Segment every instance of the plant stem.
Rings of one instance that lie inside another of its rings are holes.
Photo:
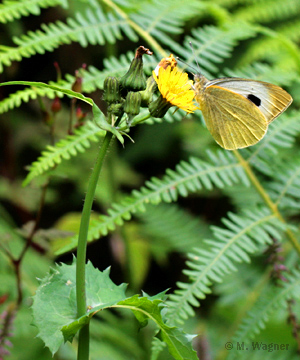
[[[79,232],[77,252],[76,273],[76,288],[77,310],[77,314],[78,318],[86,314],[87,307],[86,302],[85,279],[85,274],[86,254],[88,230],[93,201],[96,188],[101,169],[111,140],[114,134],[107,132],[104,139],[101,147],[93,170],[89,182],[84,204],[82,214]],[[77,360],[88,360],[89,356],[89,323],[79,331],[79,336],[78,353]]]
[[[272,201],[268,194],[260,183],[259,181],[252,170],[252,169],[248,162],[242,156],[239,151],[235,150],[233,152],[237,159],[244,169],[248,176],[250,180],[262,198],[266,204],[270,209],[282,223],[285,223],[285,221],[278,209],[276,204]],[[292,231],[288,228],[285,231],[287,235],[289,240],[295,249],[299,256],[300,256],[300,245],[297,239]]]
[[[140,27],[137,23],[130,19],[130,17],[117,5],[111,0],[102,0],[102,2],[112,9],[116,11],[136,32],[142,38],[154,49],[162,56],[166,57],[168,55],[166,52],[159,44],[155,39],[155,38],[151,36],[149,32]]]

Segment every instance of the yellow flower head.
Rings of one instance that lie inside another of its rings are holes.
[[[173,67],[169,66],[165,69],[161,66],[158,71],[158,77],[153,70],[153,76],[158,86],[158,88],[162,96],[165,100],[171,106],[176,106],[182,109],[188,113],[194,112],[198,107],[192,103],[195,95],[194,91],[192,89],[193,81],[188,79],[188,74],[180,71],[177,67],[171,68]]]

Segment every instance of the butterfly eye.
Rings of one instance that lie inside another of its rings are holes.
[[[252,94],[249,94],[247,97],[248,99],[258,107],[261,105],[261,100],[259,98]]]

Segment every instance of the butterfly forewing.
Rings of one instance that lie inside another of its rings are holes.
[[[200,94],[196,95],[196,99],[199,103],[202,112],[208,129],[211,133],[219,145],[226,149],[231,150],[247,147],[255,144],[263,138],[267,130],[268,122],[265,116],[254,103],[250,101],[246,101],[243,95],[215,85],[207,86]]]
[[[212,81],[207,84],[207,89],[211,86],[216,85],[221,87],[232,91],[241,95],[256,105],[266,118],[268,123],[272,122],[279,115],[290,105],[292,101],[292,97],[284,90],[280,87],[272,84],[260,81],[250,80],[239,78],[228,78],[223,79],[216,79]]]

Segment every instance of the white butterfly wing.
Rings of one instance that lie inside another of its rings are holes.
[[[266,132],[268,127],[268,123],[266,118],[260,110],[250,101],[245,100],[244,96],[235,92],[216,85],[206,87],[204,91],[200,92],[195,97],[199,104],[208,129],[218,144],[228,150],[232,150],[247,147],[255,144],[262,139]]]
[[[255,104],[263,114],[267,120],[268,123],[272,122],[275,118],[281,114],[292,102],[292,97],[284,90],[280,87],[266,82],[251,80],[240,78],[223,78],[210,81],[205,85],[205,88],[215,85],[234,92],[243,96]]]

